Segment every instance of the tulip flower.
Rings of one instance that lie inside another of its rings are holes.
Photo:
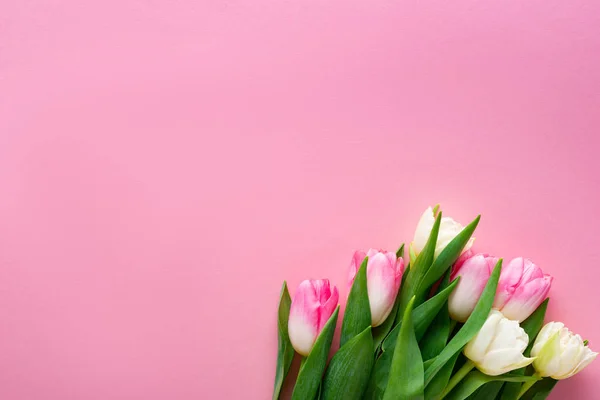
[[[545,299],[550,289],[553,277],[543,273],[541,269],[530,260],[520,257],[514,259],[502,268],[494,303],[493,308],[502,312],[505,317],[521,322],[530,316]],[[474,255],[470,249],[460,257],[453,267],[451,280],[460,275],[461,279],[449,299],[449,309],[451,317],[460,322],[465,322],[473,310],[498,259],[484,254]]]
[[[510,320],[503,316],[501,312],[492,310],[482,328],[477,334],[464,348],[464,354],[474,365],[478,369],[482,372],[491,376],[497,376],[505,373],[528,365],[534,361],[534,358],[528,358],[523,356],[523,352],[527,347],[529,340],[528,336],[517,321]]]
[[[391,312],[400,286],[404,269],[404,261],[393,252],[387,252],[370,249],[367,253],[360,251],[356,251],[353,257],[350,267],[350,286],[365,257],[368,256],[367,269],[367,289],[370,306],[372,325],[374,327],[381,325],[387,318]]]
[[[494,304],[494,308],[499,310],[508,318],[521,322],[530,316],[545,299],[550,289],[553,278],[545,273],[536,265],[531,260],[520,257],[512,260],[505,266],[502,269]]]
[[[450,316],[455,320],[461,322],[465,322],[473,311],[498,260],[498,258],[490,256],[486,254],[478,254],[473,256],[468,252],[461,256],[455,265],[450,279],[453,280],[460,275],[460,280],[448,299],[448,305]]]
[[[560,322],[550,322],[544,326],[538,335],[531,351],[531,355],[536,358],[533,365],[538,375],[544,377],[550,377],[557,380],[569,378],[579,372],[593,361],[598,354],[585,345],[580,335],[574,334]]]
[[[306,280],[301,283],[298,288],[291,303],[288,326],[288,334],[293,347],[300,355],[307,356],[310,352],[319,334],[333,313],[338,303],[339,295],[337,288],[335,286],[331,290],[329,281],[326,278],[321,280]]]
[[[412,244],[412,248],[416,254],[420,253],[423,249],[428,239],[435,221],[436,214],[432,208],[428,207],[422,215],[417,226]],[[449,217],[442,217],[441,220],[434,256],[437,257],[442,251],[463,229],[462,225]],[[473,245],[474,238],[471,238],[467,243],[463,250],[463,252],[467,251]]]

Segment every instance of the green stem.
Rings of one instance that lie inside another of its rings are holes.
[[[465,364],[453,375],[448,384],[442,393],[440,399],[444,398],[475,366],[471,360],[467,360]]]
[[[538,382],[541,378],[536,372],[531,376],[539,379],[535,380],[529,381],[523,383],[521,387],[521,389],[517,397],[517,400],[521,398],[534,384]]]

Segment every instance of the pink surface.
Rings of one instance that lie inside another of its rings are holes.
[[[483,213],[475,248],[506,257],[527,255],[555,277],[549,317],[562,320],[600,349],[599,303],[598,206],[600,202],[600,2],[591,0],[408,2],[376,0],[228,1],[81,1],[0,0],[0,399],[267,399],[271,394],[276,348],[275,306],[283,278],[294,288],[305,277],[330,277],[346,297],[347,268],[354,248],[393,248],[411,237],[419,215],[428,204],[441,201],[447,212],[465,223],[479,212]],[[560,384],[553,398],[594,399],[600,390],[600,360],[581,374]]]

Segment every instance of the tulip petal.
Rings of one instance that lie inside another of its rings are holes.
[[[364,251],[358,250],[354,252],[352,260],[349,269],[349,280],[348,278],[349,287],[351,287],[357,272],[365,257],[366,257],[366,253]]]
[[[378,326],[388,317],[393,307],[397,292],[396,281],[395,254],[391,253],[395,258],[391,261],[389,255],[382,253],[378,253],[371,258],[369,258],[367,270],[367,286],[373,327]]]
[[[517,369],[524,367],[530,364],[534,361],[534,358],[528,358],[523,356],[522,352],[518,351],[518,349],[511,348],[496,350],[486,353],[483,363],[475,364],[479,370],[484,373],[491,376],[497,376],[508,372]]]
[[[488,347],[488,351],[500,349],[512,348],[522,353],[526,349],[529,342],[529,338],[523,329],[519,325],[517,321],[510,320],[506,318],[502,318],[497,325],[492,344]]]
[[[524,260],[521,258],[515,258],[508,263],[502,270],[498,287],[494,303],[494,308],[501,309],[512,296],[523,275],[524,267]]]
[[[492,342],[498,326],[503,317],[499,311],[492,310],[481,329],[477,334],[464,348],[464,354],[475,363],[482,362],[487,351]]]
[[[417,226],[412,244],[412,248],[417,254],[422,251],[428,239],[430,233],[435,221],[435,217],[432,208],[428,207],[424,212],[421,217],[417,225]]]
[[[450,296],[448,304],[451,317],[460,322],[465,322],[474,309],[489,278],[490,274],[490,262],[498,261],[494,258],[487,258],[482,255],[477,255],[464,262],[457,274],[461,277],[456,288]]]
[[[576,367],[567,374],[554,379],[565,379],[570,377],[576,374],[582,370],[588,365],[597,357],[598,353],[591,351],[586,345],[584,352],[584,356],[582,360],[578,363]]]
[[[339,300],[339,293],[337,287],[334,286],[329,297],[324,304],[322,304],[320,308],[319,319],[318,331],[320,332],[330,318],[338,304]],[[327,280],[328,285],[329,287],[329,283]]]
[[[555,331],[537,352],[537,357],[533,363],[536,370],[542,377],[555,376],[560,368],[561,349],[560,342],[560,331]]]
[[[521,322],[528,318],[535,310],[546,298],[551,287],[553,278],[548,275],[519,286],[511,297],[501,310],[506,317]]]

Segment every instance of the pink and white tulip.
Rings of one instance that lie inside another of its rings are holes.
[[[550,289],[553,277],[543,273],[541,269],[530,260],[519,257],[504,265],[502,269],[494,302],[493,308],[500,311],[506,318],[520,322],[529,317],[546,298]],[[499,258],[489,256],[485,254],[474,254],[470,251],[463,254],[454,265],[451,280],[460,275],[461,278],[457,286],[449,298],[449,311],[453,319],[464,323],[473,310]]]
[[[404,260],[400,257],[398,258],[394,252],[387,252],[371,249],[367,252],[361,251],[356,251],[353,257],[350,267],[350,285],[352,284],[360,266],[365,258],[368,257],[367,268],[367,287],[371,313],[372,325],[374,327],[381,325],[388,317],[393,307],[401,282],[404,269]]]
[[[494,308],[500,310],[507,318],[521,322],[528,318],[546,298],[550,289],[553,278],[549,274],[544,274],[542,270],[530,260],[520,257],[514,259],[504,266],[503,266],[494,303]]]
[[[328,279],[320,280],[305,280],[299,286],[292,301],[288,325],[288,334],[293,347],[300,355],[307,356],[310,352],[318,336],[338,305],[339,295],[338,291],[336,287],[331,288]]]
[[[471,253],[465,253],[464,258],[462,255],[455,265],[451,276],[451,280],[455,279],[457,276],[461,276],[459,282],[449,297],[448,304],[450,316],[455,320],[461,322],[465,322],[473,311],[498,260],[498,258],[483,254],[472,255]]]

